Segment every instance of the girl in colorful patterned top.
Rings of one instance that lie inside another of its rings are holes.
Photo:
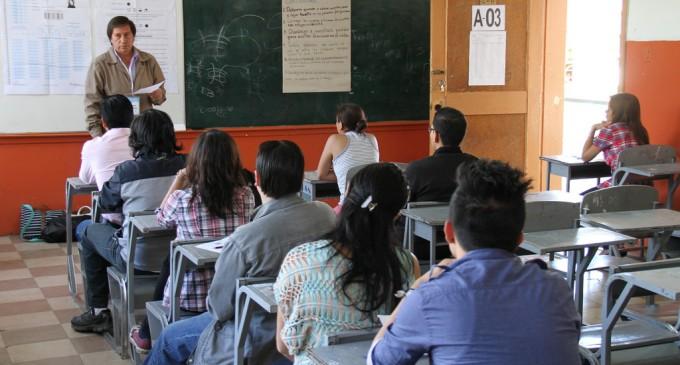
[[[275,295],[279,306],[277,325],[277,349],[297,364],[311,364],[307,351],[311,348],[325,345],[326,336],[341,332],[379,326],[377,314],[388,314],[396,305],[398,300],[419,274],[419,265],[413,256],[399,246],[395,238],[394,221],[406,201],[407,193],[406,183],[400,170],[392,164],[376,163],[361,169],[353,178],[335,230],[329,239],[303,244],[291,250],[284,260],[274,287]]]
[[[583,147],[582,160],[591,161],[599,152],[603,152],[605,161],[613,171],[617,168],[619,155],[623,150],[635,146],[649,144],[649,136],[641,121],[640,105],[638,99],[634,95],[626,93],[621,93],[611,96],[608,106],[606,120],[593,125]],[[604,188],[611,186],[611,179],[601,183],[597,188]],[[599,134],[595,137],[595,132],[599,130]]]
[[[163,227],[177,227],[177,239],[184,240],[206,237],[220,238],[229,235],[239,226],[248,223],[255,206],[255,200],[252,191],[246,181],[235,141],[227,134],[218,130],[208,130],[199,136],[189,155],[186,169],[180,170],[157,212],[157,220]],[[206,311],[206,298],[214,273],[213,269],[189,270],[185,275],[180,296],[180,306],[183,310],[200,313]],[[138,350],[144,352],[150,348],[148,322],[143,323],[141,330],[134,328],[130,334]],[[162,274],[154,296],[156,300],[163,298],[164,305],[170,306],[171,295],[167,275]]]

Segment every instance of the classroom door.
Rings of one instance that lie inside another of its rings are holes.
[[[430,110],[432,116],[435,105],[439,104],[457,108],[465,114],[468,122],[468,131],[462,146],[463,151],[482,157],[503,160],[514,166],[525,170],[536,180],[540,179],[538,156],[541,144],[543,75],[543,43],[545,20],[545,0],[536,1],[520,0],[505,1],[461,0],[431,0],[431,75]],[[505,5],[506,49],[505,86],[468,86],[470,32],[472,28],[472,5]],[[538,57],[528,57],[532,47],[539,48]],[[528,103],[529,92],[537,96],[534,103]]]

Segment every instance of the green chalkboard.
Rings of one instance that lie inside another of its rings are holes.
[[[354,102],[363,106],[370,121],[383,120],[420,120],[428,118],[429,87],[429,0],[352,0],[352,92],[282,94],[282,59],[281,0],[184,0],[184,29],[186,121],[189,128],[333,123],[336,105],[343,102]]]

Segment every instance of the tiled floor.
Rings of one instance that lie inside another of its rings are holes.
[[[70,329],[70,318],[81,312],[70,296],[66,284],[65,244],[26,243],[13,236],[0,237],[0,365],[10,364],[35,365],[41,364],[66,365],[76,364],[85,365],[129,365],[130,361],[121,359],[101,336],[76,333]],[[601,295],[606,276],[600,272],[594,271],[586,273],[584,323],[600,323]],[[678,305],[658,300],[661,304],[656,315],[673,322],[677,319]],[[633,298],[633,306],[640,310],[644,310],[643,299]],[[82,296],[82,285],[78,291]],[[80,274],[76,278],[80,283]]]
[[[103,337],[97,335],[77,333],[71,330],[70,323],[71,317],[81,312],[70,296],[66,284],[66,261],[64,244],[29,243],[20,241],[17,237],[6,237],[0,237],[0,364],[45,365],[119,365],[130,365],[129,360],[122,360],[110,347]],[[81,285],[78,293],[82,293]]]

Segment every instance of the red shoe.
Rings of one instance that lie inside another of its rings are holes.
[[[129,337],[130,342],[134,347],[136,352],[140,354],[147,354],[151,348],[151,339],[146,339],[141,337],[139,332],[141,327],[138,325],[132,328],[130,332]]]

